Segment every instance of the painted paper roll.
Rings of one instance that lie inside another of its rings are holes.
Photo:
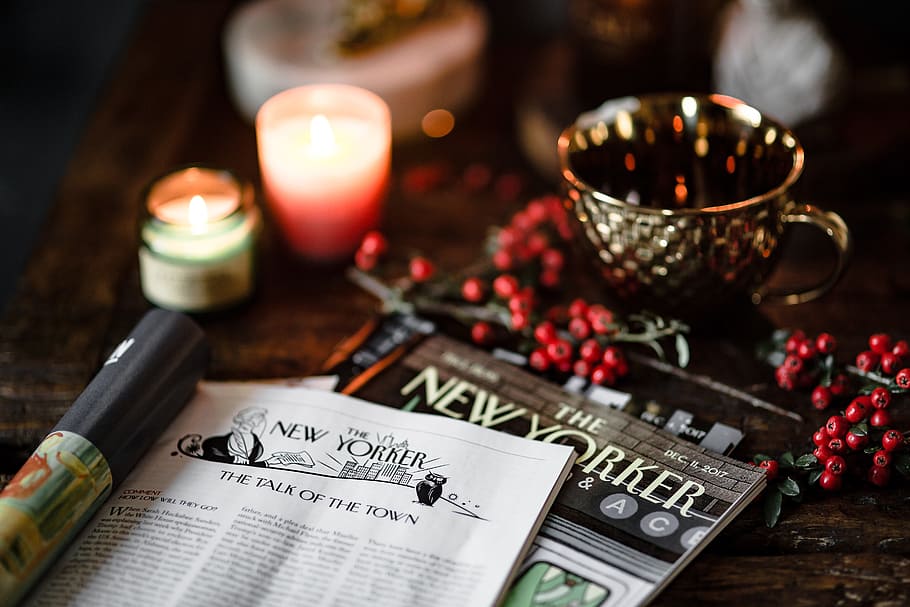
[[[208,365],[210,353],[204,334],[192,319],[182,313],[155,308],[149,311],[114,350],[89,384],[0,494],[0,607],[15,605],[54,561],[140,459],[143,454],[192,396]]]

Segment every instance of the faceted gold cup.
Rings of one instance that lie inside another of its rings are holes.
[[[756,304],[764,301],[795,304],[818,298],[831,289],[841,277],[851,254],[851,235],[841,216],[795,200],[791,192],[803,169],[806,152],[790,129],[740,100],[721,95],[689,95],[664,93],[610,100],[598,108],[581,116],[558,137],[558,152],[568,210],[579,233],[579,238],[612,292],[622,301],[654,310],[684,314],[703,311],[745,294]],[[793,291],[771,291],[765,283],[777,262],[787,224],[804,222],[823,230],[835,246],[837,257],[833,271],[815,284]]]

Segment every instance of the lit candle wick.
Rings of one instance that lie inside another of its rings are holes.
[[[191,198],[188,210],[188,220],[190,224],[192,233],[197,235],[206,231],[208,219],[208,211],[206,203],[203,197],[199,195],[195,195]]]
[[[337,152],[337,146],[332,128],[326,116],[321,114],[318,114],[311,119],[310,126],[310,150],[313,155],[323,157],[331,156]]]

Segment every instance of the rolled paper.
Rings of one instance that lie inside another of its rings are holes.
[[[0,494],[0,607],[15,605],[48,568],[140,459],[143,454],[189,400],[208,366],[210,351],[203,332],[192,319],[182,313],[155,308],[147,312],[127,337],[114,350],[89,384]]]

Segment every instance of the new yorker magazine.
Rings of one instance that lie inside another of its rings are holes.
[[[432,326],[418,318],[391,318],[350,339],[327,361],[326,372],[337,377],[336,390],[370,401],[402,409],[440,415],[540,441],[574,445],[577,457],[573,470],[545,520],[505,600],[504,607],[520,607],[545,604],[549,607],[622,607],[646,604],[765,487],[763,471],[726,455],[743,435],[719,423],[701,429],[667,422],[680,412],[661,410],[662,424],[645,408],[627,407],[635,401],[616,391],[611,400],[602,394],[567,389],[476,347],[432,330]]]

